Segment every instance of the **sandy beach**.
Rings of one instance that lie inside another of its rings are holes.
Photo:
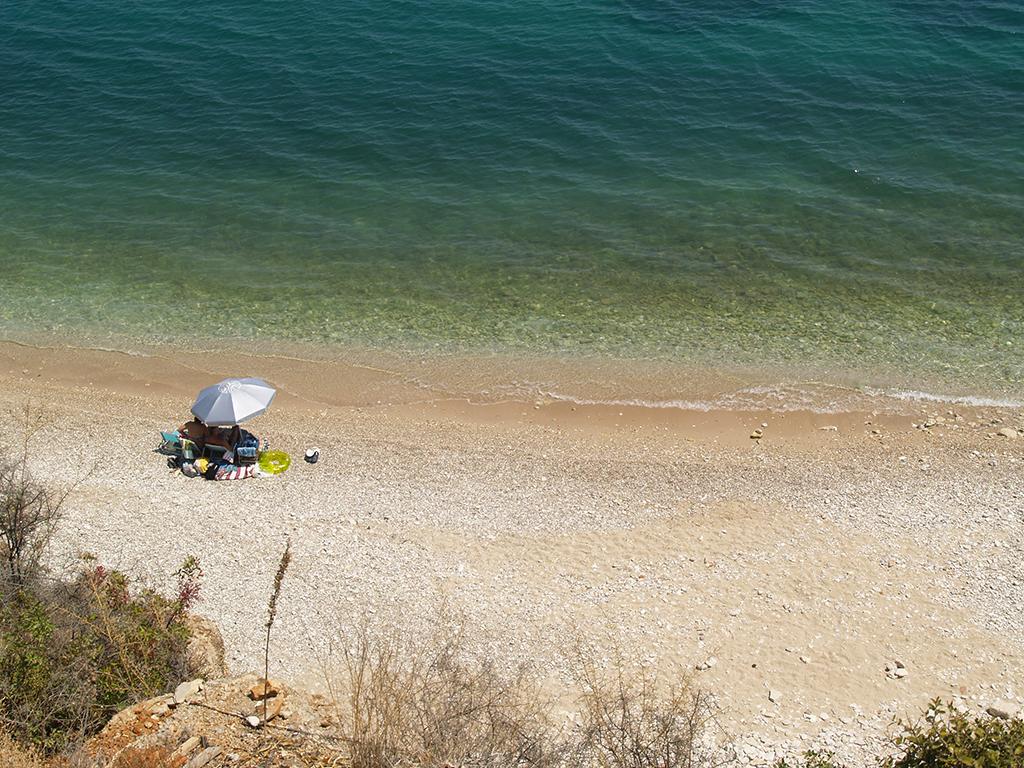
[[[557,696],[570,680],[565,655],[578,637],[611,656],[615,651],[670,675],[687,674],[719,697],[725,729],[751,764],[823,744],[856,767],[875,751],[894,715],[915,716],[936,695],[980,709],[997,699],[1024,702],[1024,430],[1021,409],[907,401],[898,406],[861,397],[847,410],[796,403],[793,410],[651,408],[545,399],[461,399],[376,366],[167,350],[151,355],[0,343],[0,404],[12,414],[28,404],[45,412],[48,424],[36,440],[31,463],[40,477],[56,483],[80,482],[69,502],[53,567],[68,567],[83,550],[165,589],[184,556],[197,554],[207,574],[200,611],[216,621],[224,634],[231,671],[254,670],[262,660],[263,611],[278,556],[288,536],[294,552],[275,631],[271,664],[276,674],[315,686],[346,637],[365,615],[385,616],[410,632],[422,631],[442,600],[466,615],[476,642],[509,664],[526,659],[537,665]],[[323,451],[318,465],[297,462],[280,478],[217,483],[185,478],[155,452],[159,430],[182,423],[197,389],[230,374],[261,375],[280,387],[276,402],[251,428],[296,459],[313,444]],[[16,441],[17,424],[6,418],[0,439]],[[898,661],[907,672],[899,679],[885,672]],[[698,400],[708,393],[687,391],[679,400]]]

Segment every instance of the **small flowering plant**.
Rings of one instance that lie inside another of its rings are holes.
[[[175,575],[177,579],[177,594],[176,599],[179,614],[187,613],[200,599],[201,586],[204,575],[199,559],[193,555],[188,555]]]

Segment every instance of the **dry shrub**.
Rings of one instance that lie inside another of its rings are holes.
[[[682,683],[663,685],[647,670],[628,668],[621,660],[607,670],[599,669],[590,653],[575,653],[579,687],[579,718],[575,728],[557,728],[549,700],[542,694],[534,670],[523,665],[510,675],[502,672],[492,657],[469,652],[464,622],[443,614],[428,637],[411,642],[393,629],[373,633],[365,623],[347,653],[340,689],[332,686],[345,739],[349,745],[352,768],[396,768],[403,765],[424,768],[514,768],[520,766],[571,768],[717,768],[734,761],[731,750],[718,744],[717,709],[711,696]]]
[[[710,694],[692,687],[684,680],[661,685],[659,679],[645,668],[630,668],[620,659],[607,670],[599,669],[590,653],[578,652],[576,668],[580,690],[580,726],[574,741],[574,764],[581,766],[599,766],[603,768],[712,768],[730,763],[733,758],[730,750],[718,746],[714,740],[718,727],[716,718],[717,708]]]
[[[837,761],[834,753],[830,751],[812,750],[807,750],[801,758],[781,759],[776,762],[773,768],[846,768],[845,765]]]
[[[158,745],[144,747],[129,747],[120,752],[112,764],[110,768],[168,768],[172,751],[169,747]]]
[[[0,727],[0,764],[6,768],[48,768],[42,757],[34,751],[21,746],[12,739],[4,729]]]
[[[426,768],[457,766],[464,768],[513,768],[517,766],[554,766],[559,764],[559,748],[544,699],[525,669],[506,676],[498,668],[493,659],[469,653],[462,623],[442,619],[435,634],[424,641],[409,641],[392,632],[377,635],[365,625],[345,655],[344,692],[334,697],[340,706],[340,718],[350,747],[352,768],[389,768],[410,765]]]
[[[4,578],[14,584],[23,584],[38,574],[41,557],[55,530],[59,519],[64,496],[50,493],[44,486],[35,481],[23,460],[10,461],[0,457],[0,558],[4,559]]]
[[[17,455],[0,454],[0,554],[4,567],[0,577],[5,585],[22,586],[40,574],[41,559],[59,523],[62,509],[71,489],[56,491],[35,480],[28,467],[31,440],[43,424],[43,416],[27,407],[21,417],[23,424],[23,440]]]

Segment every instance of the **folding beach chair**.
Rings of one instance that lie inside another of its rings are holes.
[[[178,432],[170,432],[160,431],[162,442],[158,450],[161,453],[173,456],[180,456],[182,459],[190,461],[195,459],[198,455],[198,450],[195,443]]]

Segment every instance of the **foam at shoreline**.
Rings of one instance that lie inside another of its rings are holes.
[[[141,347],[130,341],[97,344],[85,339],[25,338],[0,340],[22,364],[42,370],[47,365],[58,369],[67,383],[90,384],[106,377],[115,386],[117,377],[151,386],[173,369],[185,392],[220,376],[250,374],[266,376],[286,392],[302,402],[352,406],[395,405],[447,400],[487,405],[506,403],[553,403],[600,408],[625,408],[656,412],[709,413],[718,411],[829,414],[864,412],[903,414],[920,412],[922,406],[1012,409],[1024,408],[1024,400],[1013,397],[855,384],[846,373],[831,381],[822,377],[796,376],[779,369],[744,370],[633,360],[413,354],[371,349],[280,348],[265,352],[162,345]]]

